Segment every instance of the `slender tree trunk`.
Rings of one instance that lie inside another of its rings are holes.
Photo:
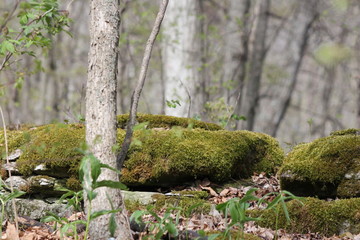
[[[166,114],[181,117],[191,116],[196,114],[198,115],[200,110],[199,103],[196,95],[195,97],[196,88],[199,83],[200,75],[199,71],[201,62],[199,29],[198,0],[175,0],[169,2],[168,9],[164,20],[163,29],[164,36],[163,41],[162,53],[164,77],[166,80],[166,90],[165,97],[166,101],[176,100],[180,101],[180,105],[175,108],[166,107]]]
[[[246,107],[245,112],[247,120],[246,123],[246,130],[253,130],[255,122],[256,110],[258,106],[260,89],[261,83],[261,78],[263,65],[266,49],[265,42],[266,44],[266,36],[268,20],[268,13],[270,5],[270,0],[258,0],[257,3],[255,11],[256,11],[256,16],[253,33],[250,39],[250,58],[248,76],[248,81],[246,91]]]
[[[251,0],[229,0],[227,10],[227,14],[228,20],[226,25],[225,46],[225,62],[224,77],[223,81],[226,83],[232,83],[234,89],[230,88],[227,92],[227,103],[234,106],[234,114],[240,115],[241,109],[241,105],[242,96],[246,74],[246,67],[248,59],[248,49],[249,27],[249,16],[251,5]],[[238,122],[235,123],[234,129],[238,129]]]
[[[88,76],[86,98],[86,141],[92,153],[102,162],[116,168],[116,156],[113,148],[116,144],[116,84],[117,64],[118,56],[117,52],[119,36],[119,25],[120,21],[118,0],[91,0],[90,5],[90,45],[88,65]],[[107,210],[122,208],[120,209],[124,209],[115,216],[118,227],[116,233],[116,239],[123,240],[132,239],[129,223],[124,206],[120,190],[116,189],[102,187],[96,190],[98,194],[92,203],[92,211]],[[103,215],[92,221],[90,225],[90,239],[109,239],[110,235],[108,226],[110,215]],[[99,177],[99,181],[104,180],[118,181],[119,177],[115,172],[105,169]],[[85,205],[88,215],[88,201]]]
[[[295,61],[295,67],[291,77],[290,84],[282,105],[279,115],[276,120],[271,134],[275,137],[283,120],[290,105],[291,100],[298,78],[298,74],[303,61],[304,56],[305,56],[311,29],[313,24],[317,18],[317,14],[314,14],[311,18],[309,22],[305,25],[304,30],[302,35],[302,39],[300,43],[299,52]]]
[[[197,0],[197,5],[198,11],[200,15],[199,26],[200,36],[198,36],[200,39],[200,46],[201,66],[199,70],[200,72],[200,79],[198,92],[196,94],[200,94],[199,102],[198,104],[194,104],[199,105],[197,110],[201,117],[202,121],[208,121],[208,115],[205,108],[206,103],[208,102],[210,97],[208,87],[209,89],[209,73],[207,65],[208,54],[207,37],[206,39],[207,33],[205,21],[205,17],[204,0]]]

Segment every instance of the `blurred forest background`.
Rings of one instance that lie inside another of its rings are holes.
[[[360,128],[360,1],[353,0],[171,0],[160,33],[156,43],[139,107],[141,113],[164,114],[194,118],[221,124],[228,129],[245,129],[267,133],[278,138],[282,145],[294,144],[327,135],[331,131],[346,128]],[[83,120],[87,71],[87,57],[89,46],[88,19],[89,15],[88,0],[60,0],[61,7],[69,11],[69,17],[73,19],[70,29],[72,37],[64,33],[52,37],[53,44],[50,49],[39,52],[38,58],[25,56],[0,73],[1,94],[0,103],[6,113],[6,122],[15,126],[19,124],[43,124],[53,122],[75,122]],[[122,14],[118,69],[118,114],[128,113],[132,91],[137,80],[145,45],[157,13],[159,1],[151,0],[121,0]],[[2,20],[13,7],[14,0],[1,0],[0,13]],[[16,29],[17,19],[11,19],[12,28]]]

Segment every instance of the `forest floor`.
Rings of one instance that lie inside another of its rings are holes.
[[[254,194],[256,197],[260,198],[271,192],[278,192],[280,189],[278,178],[274,177],[267,177],[263,174],[254,174],[251,179],[251,186],[227,187],[217,193],[214,186],[207,180],[199,181],[193,184],[193,187],[189,187],[185,190],[198,191],[208,191],[210,197],[208,200],[210,203],[217,204],[223,203],[235,197],[243,197],[248,190],[254,187],[258,189]],[[3,224],[2,240],[13,240],[17,239],[24,240],[57,240],[61,239],[68,240],[77,239],[74,237],[67,237],[61,236],[60,230],[54,230],[55,223],[42,223],[26,217],[19,217],[19,236],[17,233],[15,224],[7,221]],[[226,218],[215,209],[212,209],[209,214],[193,214],[187,218],[180,216],[177,227],[180,233],[187,231],[187,234],[193,234],[200,230],[211,231],[209,232],[220,231],[225,231],[230,219]],[[264,228],[257,226],[256,222],[251,221],[244,224],[244,232],[250,234],[257,236],[262,239],[269,240],[273,239],[290,240],[325,239],[329,240],[348,239],[360,240],[360,235],[353,235],[350,233],[346,233],[341,236],[324,237],[323,235],[316,233],[308,233],[304,234],[292,233],[288,233],[282,229],[276,231],[272,229]],[[85,220],[85,216],[83,212],[78,212],[64,220],[69,222],[81,219]],[[135,239],[145,239],[150,233],[133,232]],[[83,239],[85,226],[78,226],[77,231],[79,240]],[[149,222],[156,221],[153,215],[149,214],[143,216],[143,220]],[[162,209],[155,213],[162,219],[166,213],[166,209]],[[172,220],[176,218],[175,214],[171,213]],[[172,239],[187,239],[183,237],[171,238]],[[272,196],[268,196],[269,200],[271,201]],[[168,237],[163,239],[169,239]]]

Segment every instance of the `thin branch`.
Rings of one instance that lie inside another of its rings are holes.
[[[25,25],[28,26],[29,26],[36,21],[39,21],[41,19],[53,10],[55,8],[52,8],[50,9],[41,15],[34,19]],[[1,65],[0,66],[0,71],[2,71],[5,66],[5,65],[9,60],[13,54],[14,53],[8,52],[3,61]],[[18,40],[22,34],[25,30],[25,28],[22,28],[22,29],[18,34],[15,39],[16,40]]]
[[[7,24],[13,16],[16,10],[17,9],[20,2],[20,0],[16,0],[15,4],[12,10],[4,21],[2,25],[0,27],[0,34],[1,34],[3,29],[5,28]]]
[[[127,126],[126,133],[121,149],[117,157],[117,168],[120,170],[123,164],[130,146],[131,140],[133,133],[133,127],[135,124],[137,109],[139,100],[145,81],[148,67],[151,56],[152,51],[155,40],[159,32],[162,21],[165,15],[166,10],[169,0],[163,0],[158,13],[151,33],[147,42],[142,62],[141,69],[137,85],[132,95],[131,105],[129,118]]]

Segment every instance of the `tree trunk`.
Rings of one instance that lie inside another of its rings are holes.
[[[166,101],[178,100],[181,106],[174,106],[175,108],[166,107],[166,114],[181,117],[189,117],[199,113],[201,109],[197,96],[193,96],[196,91],[196,87],[199,83],[200,75],[199,71],[201,62],[200,45],[199,27],[198,6],[198,0],[183,0],[179,1],[170,1],[163,25],[163,32],[164,36],[163,41],[162,54],[164,77],[166,80],[166,86],[165,97]]]
[[[250,58],[248,76],[248,81],[246,89],[246,106],[245,114],[247,119],[246,124],[246,130],[253,130],[255,122],[256,110],[258,106],[261,81],[262,69],[265,56],[266,47],[265,44],[268,20],[268,12],[270,5],[270,0],[258,0],[257,3],[255,11],[256,11],[256,17],[254,25],[254,29],[251,37],[250,38]]]
[[[272,134],[271,135],[275,137],[283,120],[290,105],[292,96],[295,89],[298,78],[299,71],[303,61],[304,56],[305,56],[308,43],[310,35],[310,31],[312,27],[313,23],[314,23],[318,16],[317,12],[315,12],[309,19],[304,28],[301,41],[299,44],[299,51],[297,56],[296,57],[295,66],[291,77],[290,84],[285,97],[281,108],[280,109],[280,113],[277,118],[275,122],[275,124],[272,130]]]
[[[246,73],[246,67],[248,59],[249,18],[251,4],[251,0],[242,0],[240,4],[238,0],[229,0],[229,4],[227,10],[227,14],[228,20],[226,24],[225,47],[225,52],[224,77],[223,81],[226,83],[233,83],[234,89],[229,89],[227,95],[227,102],[233,106],[234,106],[234,113],[240,116],[242,95]],[[238,121],[234,127],[234,129],[238,128]]]
[[[117,52],[119,36],[119,25],[120,21],[119,10],[119,2],[116,0],[91,0],[90,5],[90,45],[88,65],[88,78],[86,92],[86,140],[91,152],[103,163],[116,168],[116,156],[112,147],[116,145],[116,88],[117,60],[118,56]],[[115,216],[118,227],[116,233],[117,239],[125,240],[132,239],[130,228],[123,202],[120,190],[102,187],[96,190],[98,194],[92,203],[92,211],[107,210],[112,210],[112,205],[116,209],[120,208],[124,210],[120,212]],[[90,225],[90,239],[108,239],[110,235],[108,228],[110,215],[104,215],[92,221]],[[98,180],[107,180],[118,181],[119,175],[116,173],[107,169],[103,170]],[[88,202],[85,200],[85,206],[88,210]],[[112,204],[107,200],[111,198]]]

